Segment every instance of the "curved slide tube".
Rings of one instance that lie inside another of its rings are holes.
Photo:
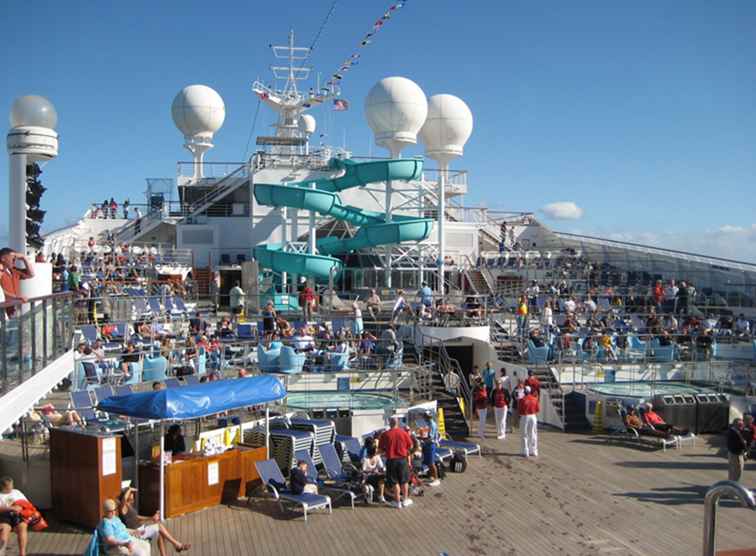
[[[262,205],[278,207],[282,206],[313,211],[361,227],[354,237],[346,239],[328,237],[317,240],[317,248],[320,254],[315,255],[282,251],[281,245],[259,245],[254,250],[255,257],[261,266],[280,272],[311,276],[317,279],[327,279],[332,271],[337,275],[342,269],[342,261],[328,255],[348,252],[364,248],[410,241],[422,241],[430,235],[433,223],[432,219],[395,215],[387,223],[383,213],[364,210],[342,203],[338,192],[353,187],[363,186],[369,183],[391,180],[416,180],[422,172],[422,161],[417,159],[399,159],[357,163],[351,160],[332,159],[328,164],[331,169],[345,171],[339,178],[293,182],[287,185],[255,184],[254,188],[255,199]]]

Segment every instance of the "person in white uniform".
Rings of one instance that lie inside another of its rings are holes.
[[[537,417],[539,410],[539,403],[538,399],[533,393],[530,386],[525,386],[525,395],[519,402],[518,407],[518,411],[520,415],[520,428],[522,440],[522,455],[526,458],[538,456],[537,427]]]

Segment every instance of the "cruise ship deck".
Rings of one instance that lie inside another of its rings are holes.
[[[190,553],[211,556],[233,554],[265,554],[296,555],[304,553],[338,555],[360,554],[433,555],[540,555],[551,554],[578,555],[687,555],[701,553],[704,494],[710,485],[726,477],[726,462],[717,437],[701,437],[696,446],[666,451],[648,451],[632,446],[606,442],[604,437],[540,431],[540,458],[527,460],[519,456],[519,435],[515,433],[502,442],[490,439],[484,441],[484,458],[471,457],[465,474],[449,473],[439,488],[427,488],[411,508],[398,510],[383,506],[337,506],[331,515],[313,513],[306,524],[298,513],[283,513],[272,499],[254,498],[249,507],[244,500],[167,521],[170,529],[194,546]],[[754,512],[734,506],[734,502],[723,501],[718,516],[718,549],[753,547]],[[46,532],[31,535],[30,554],[43,555],[82,554],[91,532],[53,522]],[[756,474],[756,464],[748,462],[744,477],[747,485]],[[8,554],[17,554],[12,543]]]

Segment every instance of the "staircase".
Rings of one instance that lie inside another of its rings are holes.
[[[440,342],[432,347],[424,347],[420,353],[420,358],[424,360],[431,370],[430,398],[437,400],[437,406],[444,410],[445,425],[447,434],[453,439],[465,439],[471,434],[468,421],[460,406],[458,397],[464,398],[467,411],[471,406],[471,396],[467,380],[458,362],[450,358],[442,342]],[[451,392],[447,386],[450,376],[453,381],[458,383],[457,392]]]
[[[547,367],[540,368],[534,367],[528,370],[533,370],[534,376],[539,380],[542,390],[548,391],[552,404],[557,414],[564,425],[565,418],[563,392],[559,383],[551,369]]]
[[[199,268],[195,267],[192,271],[192,275],[194,280],[198,297],[208,297],[210,294],[210,283],[212,279],[212,273],[209,267]]]
[[[249,176],[249,166],[243,163],[239,168],[224,177],[214,184],[212,188],[206,195],[195,201],[188,207],[184,211],[179,223],[183,223],[188,219],[203,212],[235,190],[245,183],[246,183]]]
[[[493,295],[493,290],[491,286],[488,282],[482,271],[476,268],[470,268],[465,270],[465,276],[470,287],[476,295]]]

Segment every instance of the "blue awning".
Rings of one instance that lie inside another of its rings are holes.
[[[124,396],[115,396],[107,398],[98,404],[97,409],[111,414],[156,420],[179,420],[197,418],[215,414],[226,411],[278,400],[284,398],[287,394],[286,389],[278,378],[270,375],[224,380],[189,386],[169,388],[158,391],[136,393]]]

